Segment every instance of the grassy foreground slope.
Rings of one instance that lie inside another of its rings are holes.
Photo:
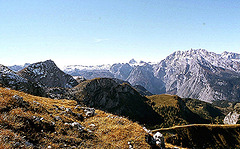
[[[128,148],[128,141],[132,142],[134,148],[150,148],[150,146],[146,143],[145,138],[146,133],[139,124],[133,122],[125,118],[114,115],[98,110],[95,111],[96,115],[88,118],[83,118],[86,116],[82,108],[74,108],[77,106],[77,102],[73,100],[58,100],[34,96],[21,92],[0,87],[0,148],[67,148],[71,147],[76,148]],[[74,125],[78,123],[81,125]]]
[[[226,148],[231,149],[240,148],[240,126],[239,124],[235,125],[221,125],[201,124],[192,124],[194,125],[177,126],[169,128],[165,128],[154,130],[152,131],[155,132],[159,131],[164,134],[167,143],[180,146],[187,148],[193,148],[197,149],[208,148],[219,148],[224,149]]]

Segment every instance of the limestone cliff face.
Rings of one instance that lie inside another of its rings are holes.
[[[152,124],[161,123],[162,119],[159,115],[152,110],[152,109],[146,102],[148,99],[142,96],[134,89],[127,83],[119,84],[112,79],[104,78],[82,82],[82,83],[70,90],[75,94],[77,100],[84,102],[85,105],[96,108],[116,114],[128,117],[133,120],[139,121],[141,123]]]
[[[30,81],[35,82],[40,84],[44,87],[56,87],[71,88],[77,85],[78,84],[76,80],[71,76],[67,74],[66,74],[58,68],[54,62],[50,60],[47,60],[47,61],[35,63],[30,65],[24,69],[18,72],[18,76],[19,75],[25,78],[26,78]]]
[[[116,63],[118,64],[113,64],[110,69],[110,72],[113,73],[114,77],[119,79],[126,80],[130,74],[133,69],[133,68],[130,64],[126,63],[122,63],[122,64],[120,63]]]
[[[174,53],[163,60],[158,64],[154,66],[154,73],[157,78],[162,80],[165,84],[166,89],[166,93],[175,94],[181,97],[188,98],[194,98],[209,102],[216,100],[226,100],[238,101],[240,96],[239,91],[239,83],[240,79],[239,66],[240,62],[229,59],[227,59],[222,56],[212,52],[209,52],[203,49],[198,50],[180,51]]]
[[[156,78],[154,75],[154,71],[152,65],[145,63],[145,64],[137,66],[134,67],[134,68],[129,75],[127,79],[127,81],[131,83],[133,85],[140,85],[144,87],[151,92],[156,94],[160,94],[165,93],[165,89],[164,82],[160,79]]]

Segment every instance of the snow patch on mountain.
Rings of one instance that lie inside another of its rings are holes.
[[[15,72],[11,70],[7,67],[3,65],[0,64],[0,82],[1,86],[6,87],[7,87],[11,88],[15,90],[19,90],[25,92],[35,95],[39,95],[43,96],[44,94],[42,89],[39,85],[38,83],[34,83],[25,78],[20,76]]]
[[[60,70],[52,60],[47,60],[47,61],[35,63],[30,65],[24,69],[18,72],[19,75],[33,82],[38,83],[45,87],[56,87],[71,88],[77,85],[78,84],[76,80],[71,76],[67,74]]]
[[[116,66],[121,66],[127,64],[131,66],[131,67],[138,66],[142,66],[147,63],[146,62],[142,61],[139,61],[139,62],[134,59],[132,59],[128,62],[130,63],[115,63],[111,65],[112,64],[105,64],[92,66],[76,65],[71,65],[65,66],[63,67],[63,71],[69,74],[71,74],[76,71],[111,71],[112,67],[118,65]],[[149,62],[148,63],[149,64],[153,64],[155,63]]]
[[[109,70],[111,66],[110,64],[105,64],[107,65],[102,65],[90,66],[76,65],[70,65],[63,67],[63,69],[65,72],[69,72],[77,70]]]
[[[0,79],[9,80],[9,84],[16,84],[22,82],[27,83],[28,81],[28,80],[22,77],[18,76],[15,72],[11,70],[7,67],[3,65],[0,64]]]

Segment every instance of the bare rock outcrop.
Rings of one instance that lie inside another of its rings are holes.
[[[40,83],[43,87],[54,87],[71,88],[77,85],[78,83],[73,77],[67,74],[60,70],[52,60],[47,60],[47,61],[31,64],[22,70],[17,73],[19,75],[27,79],[32,82]]]
[[[38,83],[36,83],[32,82],[25,78],[20,76],[16,73],[5,66],[0,64],[0,83],[2,87],[7,87],[12,89],[21,91],[35,95],[42,96],[44,95],[44,91],[43,90]]]
[[[82,102],[87,106],[97,108],[109,112],[116,114],[121,115],[128,117],[133,120],[138,121],[141,123],[152,124],[158,124],[162,122],[162,117],[159,116],[146,102],[148,99],[142,96],[133,88],[127,83],[119,84],[113,80],[108,78],[98,78],[100,79],[95,79],[87,81],[82,82],[77,86],[72,89],[72,94],[74,94],[77,101]]]
[[[234,112],[231,112],[225,117],[223,121],[225,125],[226,124],[236,124],[238,122],[240,114],[236,113],[238,112],[232,111]]]

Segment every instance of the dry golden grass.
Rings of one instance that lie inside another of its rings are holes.
[[[82,121],[77,117],[71,114],[60,114],[65,110],[58,109],[57,111],[55,106],[69,108],[75,113],[79,113],[85,116],[83,110],[75,109],[77,102],[72,100],[58,100],[34,96],[21,92],[0,87],[0,136],[0,148],[17,148],[13,145],[18,145],[23,148],[30,148],[33,146],[27,146],[25,141],[32,143],[35,147],[44,148],[50,146],[53,148],[73,147],[80,148],[128,148],[128,141],[132,142],[134,148],[151,148],[145,141],[145,137],[146,133],[139,124],[133,122],[127,119],[98,110],[95,111],[96,115],[92,117],[87,118]],[[82,132],[65,124],[66,123],[72,123],[77,122],[86,128]],[[15,94],[23,98],[24,103],[19,103],[12,98]],[[33,120],[35,117],[44,119],[40,121]],[[59,116],[62,120],[55,120],[54,116]],[[7,140],[5,136],[9,136]]]
[[[10,148],[12,147],[11,145],[15,143],[13,142],[20,142],[24,140],[20,137],[20,135],[16,133],[15,133],[11,130],[5,129],[0,128],[0,149]]]
[[[147,98],[154,102],[156,105],[154,106],[158,107],[165,106],[177,107],[178,105],[178,96],[174,95],[162,94],[161,95],[157,95],[147,96]]]
[[[96,126],[94,127],[89,126],[91,125],[86,125],[86,128],[93,130],[98,137],[107,144],[114,146],[117,148],[128,148],[128,145],[126,144],[126,140],[131,142],[133,144],[134,148],[144,148],[149,147],[147,143],[145,142],[145,138],[146,132],[136,123],[134,123],[125,118],[110,114],[97,110],[98,115],[90,118],[86,119],[85,124],[93,124]]]

